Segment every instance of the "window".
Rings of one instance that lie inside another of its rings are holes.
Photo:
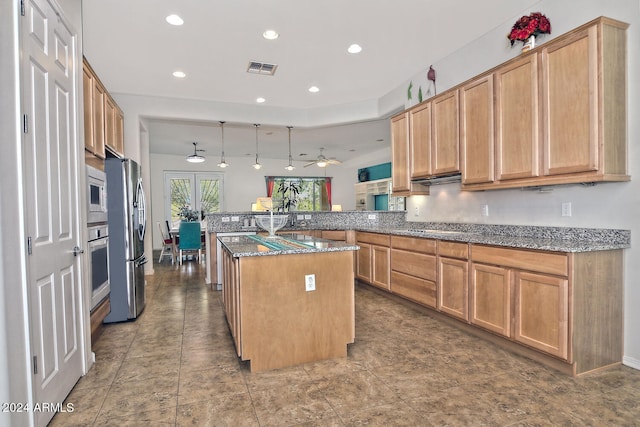
[[[266,176],[267,190],[267,196],[273,199],[274,210],[283,211],[327,211],[331,210],[331,177],[290,177]]]
[[[207,173],[177,172],[165,172],[165,215],[172,225],[179,222],[180,218],[178,214],[179,209],[183,206],[188,206],[194,210],[199,210],[203,213],[222,211],[223,178],[223,174]]]

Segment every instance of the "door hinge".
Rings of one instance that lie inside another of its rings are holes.
[[[34,375],[36,375],[38,374],[37,363],[37,357],[35,354],[33,357],[33,371]]]
[[[28,133],[28,116],[29,115],[25,114],[23,116],[23,133]]]
[[[25,16],[25,7],[24,0],[20,0],[20,10],[21,16]]]
[[[32,255],[32,239],[30,235],[27,240],[27,243],[28,255]]]

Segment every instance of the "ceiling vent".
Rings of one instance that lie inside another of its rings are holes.
[[[250,61],[247,68],[247,72],[249,73],[267,75],[274,75],[276,70],[278,66],[276,64],[272,64],[254,61]]]

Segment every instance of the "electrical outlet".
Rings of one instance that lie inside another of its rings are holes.
[[[487,204],[483,204],[482,206],[481,204],[481,212],[482,216],[489,216],[489,208]]]
[[[368,214],[368,219],[371,220],[375,220],[376,218],[376,214]]]
[[[414,207],[414,216],[419,216],[420,214],[420,207],[421,206],[417,205],[415,206]]]
[[[311,291],[315,291],[315,274],[307,274],[309,275],[305,275],[305,288],[307,292]]]
[[[232,222],[239,222],[239,216],[232,216],[231,219]]]
[[[299,221],[303,221],[305,219],[305,215],[303,214],[297,214],[296,220],[297,219]]]
[[[564,217],[571,217],[572,215],[572,206],[571,202],[563,202],[561,205],[561,215]]]
[[[305,220],[310,220],[311,218],[311,214],[305,214],[304,217]]]
[[[230,220],[230,218],[228,217],[222,217],[222,222],[229,222]]]

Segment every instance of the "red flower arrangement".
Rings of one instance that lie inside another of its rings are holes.
[[[540,34],[551,34],[551,26],[550,22],[546,16],[539,12],[535,12],[527,16],[522,16],[513,26],[511,31],[507,37],[510,41],[512,47],[516,40],[525,42],[530,36],[537,36]]]

